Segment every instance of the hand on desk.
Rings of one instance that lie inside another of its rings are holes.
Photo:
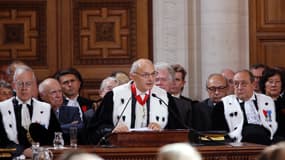
[[[32,158],[32,149],[30,148],[26,148],[23,153],[26,158]]]
[[[129,130],[129,129],[125,124],[121,123],[119,123],[113,130],[112,132],[115,133],[124,132],[128,132]]]
[[[154,130],[154,131],[158,131],[162,129],[161,128],[159,124],[154,122],[150,122],[152,123],[149,123],[148,128]]]
[[[128,127],[124,124],[123,123],[119,123],[113,130],[112,133],[126,132],[130,131]],[[146,128],[148,128],[155,131],[160,131],[161,129],[160,125],[158,123],[152,122],[150,123],[149,123],[148,127]]]

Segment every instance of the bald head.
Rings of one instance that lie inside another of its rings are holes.
[[[134,62],[133,63],[130,70],[130,73],[134,73],[137,72],[138,69],[141,69],[145,66],[153,66],[152,60],[151,62],[149,59],[140,58],[142,59],[139,59]]]
[[[61,87],[59,83],[56,79],[51,78],[47,78],[39,84],[39,90],[40,96],[42,100],[48,103],[50,103],[53,108],[57,108],[61,106],[63,102],[62,91]]]
[[[212,102],[217,103],[221,101],[221,98],[225,97],[227,95],[228,85],[227,80],[222,74],[214,73],[216,74],[211,74],[208,78],[207,82],[206,83],[208,93],[209,97],[212,101]]]
[[[153,87],[156,74],[153,63],[148,59],[139,59],[133,63],[131,68],[130,71],[130,77],[134,82],[137,88],[138,89],[142,92],[145,92]]]
[[[221,73],[227,80],[228,82],[229,87],[228,88],[228,93],[227,93],[228,95],[233,94],[234,94],[234,89],[233,78],[235,74],[236,73],[232,70],[227,68],[228,69],[223,69]]]

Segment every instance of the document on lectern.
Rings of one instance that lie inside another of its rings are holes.
[[[147,127],[143,127],[141,128],[133,128],[129,129],[130,132],[134,132],[135,131],[139,132],[150,131],[155,131]]]

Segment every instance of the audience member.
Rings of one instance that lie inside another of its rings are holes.
[[[261,92],[259,87],[259,83],[261,76],[262,78],[263,71],[267,69],[268,67],[266,65],[262,64],[254,64],[250,66],[250,72],[253,74],[254,78],[254,91],[258,93],[260,93]]]
[[[103,98],[107,92],[111,91],[113,88],[119,85],[119,83],[117,79],[113,77],[108,77],[104,79],[101,84],[100,87],[99,93],[101,98]]]
[[[158,154],[158,160],[202,160],[202,157],[197,150],[188,143],[174,143],[172,144],[168,144],[161,147]]]
[[[116,71],[112,73],[111,76],[111,77],[115,77],[118,81],[120,86],[121,85],[127,83],[131,80],[130,79],[127,73],[126,73],[122,71]]]
[[[12,62],[8,67],[6,71],[7,75],[7,82],[11,84],[13,83],[13,79],[14,73],[17,68],[18,67],[23,66],[27,66],[25,63],[19,60],[16,60]]]
[[[51,78],[47,78],[39,84],[39,88],[40,98],[44,101],[50,104],[61,126],[61,128],[64,134],[65,144],[69,144],[69,133],[70,127],[76,127],[79,129],[78,130],[83,128],[83,123],[80,117],[79,109],[74,107],[66,106],[63,105],[63,96],[61,87],[59,83],[56,79]]]
[[[17,147],[20,154],[24,150],[32,150],[27,147],[30,147],[32,142],[38,142],[42,145],[51,145],[53,141],[54,136],[54,132],[61,131],[60,126],[54,114],[53,113],[50,105],[32,98],[32,93],[34,85],[35,77],[34,73],[32,69],[27,67],[21,67],[17,68],[14,74],[13,82],[15,86],[17,96],[11,98],[7,100],[0,103],[0,113],[2,114],[2,118],[0,120],[0,124],[4,126],[7,135],[10,141],[14,143]],[[1,134],[0,136],[6,136]]]
[[[0,80],[0,102],[8,99],[12,97],[13,97],[13,90],[11,85],[3,80]]]
[[[169,93],[170,93],[175,81],[175,72],[172,67],[168,63],[160,62],[155,64],[155,69],[157,73],[157,75],[155,79],[155,85],[165,90]],[[178,108],[179,114],[180,112],[181,117],[179,117],[180,121],[184,124],[186,128],[188,128],[192,127],[192,105],[191,101],[188,101],[184,99],[176,98],[178,97],[173,97],[175,103]]]
[[[275,106],[273,100],[269,97],[263,94],[255,93],[254,90],[254,77],[250,71],[246,70],[242,70],[237,72],[234,77],[235,95],[229,95],[223,98],[222,101],[215,106],[213,112],[213,123],[214,129],[221,130],[225,130],[229,131],[228,135],[231,140],[235,142],[249,142],[261,144],[271,144],[273,140],[273,137],[277,129]]]
[[[100,157],[95,154],[80,152],[68,152],[64,153],[64,154],[60,156],[59,160],[102,160],[104,159]]]
[[[228,87],[228,81],[222,74],[216,73],[212,73],[214,74],[209,75],[207,80],[206,83],[206,89],[208,93],[208,98],[198,103],[194,104],[193,109],[193,128],[202,131],[211,130],[212,128],[212,121],[211,117],[212,115],[212,111],[216,104],[220,102],[222,98],[226,96],[227,95]]]
[[[93,106],[93,102],[90,100],[79,95],[81,87],[82,89],[83,84],[83,80],[81,74],[76,69],[72,68],[68,68],[68,69],[63,70],[56,73],[55,77],[59,82],[61,86],[63,94],[64,94],[64,105],[71,106],[79,108],[81,120],[85,121],[83,116],[85,115],[83,113],[85,112]]]
[[[257,159],[258,160],[284,160],[285,158],[285,142],[279,142],[279,143],[272,145],[269,146],[264,149],[261,153]]]
[[[116,78],[112,77],[108,77],[104,79],[101,83],[99,92],[100,96],[100,99],[96,100],[93,104],[93,107],[84,113],[87,123],[88,124],[93,116],[96,110],[100,105],[102,101],[104,96],[106,96],[104,95],[113,89],[113,88],[119,85],[118,80]]]
[[[285,87],[284,77],[282,76],[282,72],[279,70],[269,68],[263,72],[263,76],[261,78],[259,82],[261,92],[266,95],[270,97],[274,100],[275,104],[276,116],[276,120],[278,124],[278,128],[276,134],[281,137],[284,137],[285,139],[285,102],[283,98],[282,99],[281,94]]]
[[[17,68],[31,68],[23,62],[18,60],[15,61],[13,61],[8,67],[6,72],[7,74],[7,82],[11,84],[12,84],[13,80],[14,73]],[[36,80],[32,82],[34,83],[33,86],[32,97],[38,99],[38,93],[37,82],[37,78]],[[16,95],[14,86],[12,86],[13,90],[13,95]]]
[[[193,101],[189,98],[182,95],[182,94],[184,87],[184,86],[186,82],[185,78],[187,73],[185,69],[179,64],[174,64],[170,66],[173,68],[173,69],[175,73],[175,78],[174,83],[170,91],[171,94],[175,97],[183,99],[189,101],[193,104],[193,103],[197,103],[197,101]]]
[[[263,76],[260,78],[259,85],[261,93],[265,94],[269,96],[274,100],[276,100],[279,98],[281,98],[280,95],[284,89],[285,87],[284,83],[284,79],[282,75],[282,72],[278,70],[270,68],[269,68],[263,72]]]
[[[171,95],[165,91],[154,85],[154,81],[157,74],[151,61],[147,59],[139,59],[132,64],[130,71],[130,77],[132,81],[114,88],[104,96],[103,100],[95,115],[92,119],[90,125],[88,126],[89,140],[91,143],[96,144],[104,138],[103,136],[111,132],[126,132],[134,128],[142,128],[146,127],[153,130],[160,130],[164,128],[173,129],[184,128],[183,124],[180,124],[175,114],[179,114],[177,108]]]
[[[227,80],[228,82],[229,88],[228,86],[228,91],[227,95],[235,94],[234,93],[234,87],[233,80],[234,74],[235,74],[233,70],[226,68],[228,69],[223,69],[221,73]]]
[[[8,65],[4,65],[6,64],[0,66],[0,81],[3,80],[7,82],[8,81],[8,77],[7,72]]]

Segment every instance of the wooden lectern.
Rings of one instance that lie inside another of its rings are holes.
[[[15,152],[16,150],[16,148],[0,148],[0,159],[10,159],[11,158],[12,160],[12,152]]]
[[[157,147],[162,146],[166,144],[178,142],[188,142],[188,137],[189,131],[187,130],[165,130],[161,131],[136,131],[120,133],[112,133],[108,139],[111,144],[116,146],[131,147]]]

